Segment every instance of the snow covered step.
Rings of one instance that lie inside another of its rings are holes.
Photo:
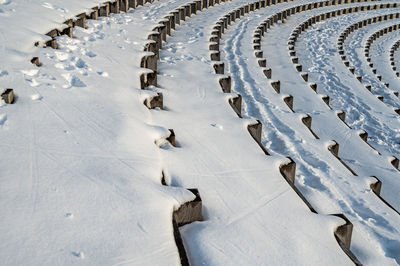
[[[108,2],[110,3],[110,13],[114,13],[116,14],[120,13],[120,0],[116,0]]]
[[[271,88],[272,87],[276,92],[277,93],[279,94],[280,92],[280,81],[278,80],[274,80],[270,81]],[[270,79],[271,78],[271,74],[267,75],[265,76]],[[263,71],[265,75],[265,70],[263,70]],[[269,73],[271,72],[270,70]]]
[[[177,146],[175,138],[175,133],[173,129],[169,129],[170,133],[169,135],[166,139],[171,145],[175,147]]]
[[[178,251],[181,265],[185,266],[189,266],[189,260],[183,242],[180,232],[179,227],[183,226],[190,223],[197,221],[203,221],[202,210],[202,202],[199,191],[196,189],[186,189],[189,191],[196,197],[193,200],[185,202],[186,203],[181,204],[179,208],[173,212],[172,219],[173,230],[174,238]],[[167,185],[165,180],[165,176],[163,172],[162,177],[162,184]]]
[[[140,74],[140,88],[143,89],[150,86],[157,86],[157,74],[153,71],[149,69],[147,70],[141,71],[145,73]]]
[[[240,94],[235,95],[237,96],[231,97],[229,99],[229,104],[230,104],[232,108],[239,117],[241,117],[242,102],[242,98]]]
[[[173,129],[169,129],[167,130],[164,128],[163,127],[164,133],[159,136],[158,137],[154,142],[158,147],[163,148],[168,148],[168,145],[170,145],[173,147],[179,147],[179,146],[176,141],[176,138],[175,133]]]
[[[210,53],[210,57],[211,61],[221,61],[220,51],[219,53],[219,51],[215,51]]]
[[[67,20],[63,23],[67,25],[67,27],[63,30],[61,34],[66,35],[71,38],[73,37],[73,33],[74,21],[73,19],[68,19],[70,20]],[[86,19],[86,14],[85,17]]]
[[[226,93],[230,93],[231,91],[231,82],[232,84],[231,77],[229,76],[225,76],[220,78],[219,79],[219,83],[223,92]]]
[[[328,149],[332,154],[333,155],[350,171],[354,176],[358,176],[357,175],[343,160],[339,157],[339,144],[335,141],[333,140],[331,144],[329,144]]]
[[[368,133],[364,130],[360,130],[358,134],[359,134],[360,138],[368,145],[369,145],[371,149],[375,150],[380,156],[382,154],[374,148],[368,141]]]
[[[317,139],[319,139],[319,138],[313,131],[311,126],[312,124],[312,119],[310,115],[303,115],[301,118],[302,123],[307,127],[313,136]]]
[[[187,189],[195,195],[195,199],[191,201],[185,203],[180,206],[178,210],[174,211],[173,218],[179,227],[195,221],[201,221],[203,220],[202,211],[202,202],[199,191],[196,189]]]
[[[119,1],[120,11],[125,12],[125,13],[128,12],[129,8],[134,8],[134,5],[130,5],[130,0],[117,0]]]
[[[103,17],[108,17],[110,13],[110,4],[111,3],[107,2],[105,3],[101,6],[99,8],[99,12],[98,16]]]
[[[371,182],[370,186],[373,192],[388,206],[395,212],[400,215],[400,212],[396,209],[389,203],[383,198],[382,198],[380,194],[382,186],[382,182],[375,176],[371,176],[376,180],[373,182]]]
[[[74,28],[75,26],[77,27],[86,28],[86,13],[82,13],[77,15],[76,16],[73,20],[73,24]],[[72,30],[71,28],[70,26],[70,30]]]
[[[223,75],[224,73],[224,62],[217,62],[219,63],[214,63],[213,66],[215,73],[216,74]]]
[[[86,15],[86,19],[97,20],[99,16],[99,8],[97,5],[96,7],[92,7],[92,10]]]
[[[59,30],[57,29],[55,29],[45,34],[51,38],[51,40],[48,40],[45,44],[46,47],[50,47],[54,49],[57,49],[58,47],[56,37],[60,36],[61,34]],[[38,46],[38,42],[37,43],[36,41],[35,46]],[[66,25],[65,27],[67,27]]]
[[[158,94],[147,97],[146,98],[144,102],[145,105],[150,109],[158,108],[163,109],[163,97],[162,93],[156,93]]]
[[[266,78],[271,79],[272,75],[272,69],[268,67],[264,67],[262,70]],[[274,85],[271,85],[275,88],[278,93],[279,93],[279,89],[280,85],[279,86],[279,81],[273,81],[270,83]]]
[[[259,66],[262,67],[266,67],[267,63],[265,58],[261,59],[259,59],[258,62]]]
[[[266,155],[270,155],[267,150],[262,143],[262,138],[261,140],[262,134],[262,125],[260,121],[258,120],[254,123],[250,123],[247,127],[248,130],[251,136],[263,151]],[[294,179],[294,175],[293,173],[293,177]]]
[[[143,57],[141,62],[140,67],[147,68],[151,70],[155,73],[157,73],[157,56],[153,53],[148,55],[147,55]]]
[[[152,33],[150,38],[152,38],[152,39],[148,41],[145,45],[144,51],[145,51],[149,52],[154,53],[158,60],[159,57],[159,53],[158,55],[159,47],[157,47],[162,45],[158,44],[159,33]]]
[[[285,95],[283,98],[283,100],[292,112],[294,112],[293,105],[294,99],[292,95]]]
[[[3,101],[7,104],[13,104],[14,102],[14,93],[13,89],[9,88],[6,89],[5,88],[1,94],[1,97]]]
[[[31,59],[31,63],[37,66],[37,67],[41,66],[40,62],[38,57],[34,57]]]
[[[400,46],[400,40],[398,40],[391,46],[390,51],[390,64],[393,66],[392,69],[395,73],[398,78],[399,76],[397,71],[396,73],[397,69],[397,66],[396,68],[395,63],[394,54],[396,53]]]

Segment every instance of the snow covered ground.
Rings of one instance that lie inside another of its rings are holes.
[[[350,34],[345,43],[346,56],[363,78],[362,84],[346,68],[337,51],[337,37],[347,26],[366,18],[399,12],[400,8],[385,8],[334,17],[313,25],[300,35],[295,47],[299,62],[319,88],[316,94],[296,71],[288,50],[288,38],[296,26],[312,16],[347,7],[375,5],[374,2],[344,4],[314,9],[291,15],[284,23],[277,22],[263,36],[261,47],[273,80],[280,80],[281,93],[277,94],[259,65],[253,49],[253,32],[266,18],[290,7],[318,2],[314,0],[300,0],[281,3],[249,13],[232,23],[224,32],[220,41],[221,61],[225,63],[225,74],[232,77],[232,93],[223,93],[218,82],[222,75],[215,74],[209,48],[211,34],[217,21],[228,13],[250,3],[246,0],[223,2],[203,10],[181,22],[167,39],[159,53],[157,85],[141,89],[140,75],[149,71],[140,67],[149,35],[170,12],[190,2],[183,0],[162,0],[95,20],[88,20],[86,29],[75,27],[72,39],[64,35],[56,38],[60,49],[34,47],[35,42],[49,40],[44,34],[55,28],[62,28],[64,21],[101,4],[96,0],[64,1],[0,0],[0,88],[13,88],[16,95],[15,104],[0,103],[0,211],[0,265],[178,265],[182,262],[174,236],[172,215],[181,205],[196,198],[187,188],[197,188],[201,194],[203,219],[179,228],[186,252],[191,265],[336,265],[355,264],[336,241],[335,232],[346,221],[331,214],[344,214],[353,225],[350,250],[363,265],[400,265],[400,172],[391,164],[392,156],[400,157],[400,121],[393,109],[400,107],[399,99],[392,93],[399,90],[399,81],[389,64],[389,49],[399,38],[398,32],[389,33],[375,41],[370,50],[372,61],[391,89],[377,80],[364,56],[364,45],[368,37],[379,29],[399,23],[399,19],[369,25]],[[290,161],[286,157],[292,158],[297,166],[295,186],[316,211],[312,212],[281,174],[280,167]],[[266,155],[249,134],[248,126],[256,123],[256,119],[262,123],[262,146],[272,155]],[[164,108],[148,109],[142,102],[160,92],[164,95]],[[239,93],[243,97],[242,119],[235,114],[228,101]],[[339,156],[349,169],[327,149],[334,139],[339,145]],[[381,199],[370,189],[376,178],[382,182]],[[282,100],[288,93],[294,97],[293,113]],[[312,117],[312,134],[301,120],[307,114]],[[176,136],[176,145],[172,146],[167,140],[171,133],[172,128]],[[337,117],[338,110],[345,110],[347,125]],[[41,66],[37,67],[29,62],[33,56],[39,57]],[[360,137],[361,129],[368,132],[368,145]],[[325,94],[330,96],[330,109],[321,98]],[[388,100],[380,102],[375,94],[384,95]],[[373,94],[363,87],[371,83]],[[397,3],[391,0],[385,0],[378,3]],[[400,57],[398,51],[395,55],[396,65]]]

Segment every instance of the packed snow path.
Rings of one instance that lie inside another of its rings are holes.
[[[140,90],[140,74],[147,72],[139,67],[148,35],[168,13],[186,2],[178,0],[151,3],[125,13],[89,22],[87,29],[75,28],[73,40],[65,36],[56,39],[60,50],[29,50],[27,43],[10,50],[10,44],[3,45],[0,82],[16,89],[17,99],[15,105],[2,105],[0,116],[2,146],[1,209],[4,215],[0,228],[1,249],[0,258],[6,265],[23,264],[100,264],[173,265],[180,261],[173,235],[171,215],[180,205],[195,198],[185,188],[199,188],[203,201],[203,220],[181,228],[190,264],[200,264],[352,264],[337,242],[333,233],[345,221],[328,214],[345,213],[354,225],[351,249],[362,262],[368,264],[392,264],[399,260],[399,216],[376,196],[368,186],[376,180],[367,176],[376,172],[384,175],[382,196],[398,208],[397,194],[389,190],[398,188],[398,182],[390,183],[398,174],[385,159],[360,140],[357,132],[352,133],[331,111],[325,114],[319,98],[308,94],[309,89],[301,79],[287,79],[290,72],[299,77],[289,59],[285,62],[278,60],[279,51],[287,52],[287,38],[294,26],[310,15],[340,7],[331,7],[296,15],[285,24],[272,27],[264,43],[266,58],[276,58],[277,62],[267,60],[273,67],[272,78],[281,80],[282,92],[289,92],[295,96],[294,115],[283,103],[281,95],[274,94],[253,55],[252,32],[264,18],[284,8],[314,1],[304,0],[280,4],[251,13],[232,24],[221,42],[224,52],[221,59],[227,63],[226,74],[232,74],[234,91],[241,92],[244,100],[244,119],[238,119],[227,102],[237,95],[222,93],[209,56],[209,35],[218,19],[234,9],[246,5],[247,1],[227,2],[199,12],[181,24],[163,46],[158,67],[158,86]],[[282,176],[278,168],[288,162],[285,156],[291,156],[298,165],[296,184],[319,214],[312,213]],[[44,23],[57,17],[48,13],[40,18],[40,27],[27,26],[10,40],[27,40],[31,43],[43,37],[28,31],[46,32],[49,26]],[[249,135],[248,126],[255,123],[254,117],[264,124],[263,144],[273,156],[266,156]],[[63,19],[71,17],[68,4],[53,1],[34,8],[32,13],[42,13],[44,8],[63,14]],[[333,138],[341,144],[340,155],[360,176],[355,176],[327,150]],[[162,91],[164,98],[164,108],[149,111],[142,102]],[[25,13],[12,1],[4,1],[1,5],[0,14]],[[303,112],[311,114],[314,119],[312,129],[320,138],[315,138],[301,121]],[[42,65],[39,69],[20,60],[39,55]],[[71,9],[80,12],[94,4],[88,0]],[[170,136],[169,127],[174,129],[177,143],[173,146],[165,140]],[[293,81],[303,93],[292,91],[288,84]],[[339,132],[322,130],[329,123],[333,130],[338,122]],[[2,32],[8,35],[15,29],[13,25]],[[378,165],[386,165],[379,171],[375,170]],[[359,154],[367,157],[359,160]]]

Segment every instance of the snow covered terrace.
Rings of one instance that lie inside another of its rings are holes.
[[[0,0],[0,265],[395,265],[400,264],[400,99],[399,63],[400,59],[400,2],[396,0],[159,0],[113,0],[108,2],[92,0]]]

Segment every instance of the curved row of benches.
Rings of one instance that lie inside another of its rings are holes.
[[[220,62],[219,41],[226,28],[239,17],[264,6],[262,4],[258,6],[256,1],[235,10],[220,19],[215,25],[214,30],[211,34],[209,47],[211,60],[216,61],[213,65],[214,70],[217,75],[224,75],[224,63]],[[253,41],[255,51],[255,55],[258,59],[259,66],[263,68],[264,75],[269,79],[271,78],[271,69],[266,67],[266,59],[262,58],[264,53],[261,50],[261,38],[270,26],[277,21],[285,19],[292,14],[299,12],[329,5],[328,1],[311,4],[300,5],[275,14],[261,24],[256,30]],[[261,142],[261,135],[262,125],[258,120],[257,124],[249,126],[248,130],[252,136],[266,154],[270,155]],[[312,212],[316,211],[296,187],[294,180],[296,174],[292,171],[290,177],[282,173],[285,178]],[[360,263],[350,250],[350,239],[344,240],[334,234],[342,248],[356,264]],[[354,175],[355,173],[338,157],[339,146],[336,141],[332,141],[328,148],[331,153],[349,169]],[[241,96],[238,95],[230,100],[230,104],[239,117],[241,117],[240,107],[241,105]],[[220,83],[222,91],[226,93],[230,93],[231,78],[228,76],[220,78]],[[306,115],[301,119],[305,126],[310,130],[314,137],[318,139],[318,136],[311,130],[311,116]],[[381,183],[377,178],[371,184],[371,188],[379,197]],[[293,112],[293,95],[287,95],[283,97],[283,101],[288,105],[289,109]],[[270,83],[277,93],[280,93],[280,80],[276,81],[270,81]],[[338,115],[344,122],[344,113],[338,113]],[[306,82],[308,77],[306,73],[301,73]],[[363,132],[359,135],[365,138],[367,132]],[[324,101],[329,101],[329,98],[323,97]],[[346,218],[347,224],[351,223]],[[315,84],[310,86],[314,88]],[[295,163],[290,159],[293,165]]]
[[[371,24],[384,21],[400,18],[400,13],[392,13],[394,14],[384,15],[378,16],[360,21],[349,26],[341,33],[338,39],[337,45],[339,54],[340,54],[343,61],[346,66],[352,74],[356,76],[357,80],[362,83],[363,81],[361,76],[357,76],[355,72],[355,67],[351,65],[351,64],[347,59],[345,55],[344,47],[344,43],[347,38],[350,34],[356,30],[364,27]],[[372,69],[375,74],[376,70],[373,69],[373,64],[369,55],[366,52],[366,59]],[[372,86],[366,83],[365,88],[372,93]],[[384,96],[380,95],[375,95],[380,101],[384,102]],[[400,115],[400,109],[396,108],[393,111]],[[378,75],[377,77],[380,82],[382,80],[382,76]],[[387,88],[388,88],[389,84],[385,84]]]
[[[329,12],[312,17],[297,26],[293,31],[289,39],[288,43],[289,47],[289,51],[292,57],[292,62],[297,70],[299,71],[306,82],[308,81],[308,74],[301,70],[302,66],[298,63],[298,59],[295,55],[295,45],[301,33],[305,31],[309,27],[313,24],[317,23],[323,20],[342,14],[346,14],[346,11],[342,10],[338,10]],[[372,190],[383,202],[397,213],[399,214],[399,211],[397,210],[390,204],[384,199],[380,195],[380,190],[382,183],[376,176],[372,176],[376,179],[376,182],[371,183],[370,186]],[[368,143],[368,133],[364,130],[360,130],[358,134],[363,141],[372,149],[381,155],[372,145]],[[335,113],[337,113],[339,119],[350,129],[352,128],[345,122],[345,112],[339,110]],[[392,155],[391,163],[395,169],[399,171],[399,159]],[[330,109],[332,109],[329,105],[329,96],[325,95],[321,95],[321,99],[325,102]],[[310,87],[317,93],[317,87],[315,83],[309,83]],[[352,170],[347,166],[346,166],[354,175],[358,175]],[[343,164],[343,162],[339,157],[337,152],[336,156]],[[359,7],[358,10],[361,11],[366,8]],[[342,60],[346,60],[345,59],[342,55]],[[368,18],[366,21],[368,24]],[[335,150],[334,146],[332,150]]]
[[[288,44],[288,48],[292,59],[292,63],[295,64],[295,68],[300,72],[304,80],[308,82],[308,73],[302,72],[302,66],[298,63],[298,59],[296,56],[295,48],[295,44],[301,33],[305,31],[309,27],[314,24],[326,19],[337,16],[341,14],[346,14],[346,11],[342,10],[337,10],[311,17],[306,21],[302,23],[297,27],[293,31],[289,39]],[[338,43],[339,47],[338,49],[342,59],[353,75],[355,73],[354,68],[350,66],[350,63],[346,60],[346,56],[341,52],[343,48],[343,44],[340,39]],[[338,116],[343,123],[349,128],[351,128],[345,121],[345,113],[339,109],[337,112]],[[364,131],[360,132],[360,136],[372,149],[376,150],[367,142],[368,132]],[[324,95],[321,97],[330,109],[332,109],[329,104],[329,96]],[[398,171],[398,159],[393,157],[392,164]],[[309,83],[311,88],[317,93],[317,85],[314,83]],[[360,7],[358,10],[362,11]],[[357,79],[360,80],[360,78]]]
[[[260,43],[265,31],[275,23],[280,20],[283,21],[289,15],[281,15],[280,17],[275,15],[276,16],[271,16],[260,25],[255,32],[253,41],[254,45],[255,55],[258,59],[258,63],[263,69],[265,76],[270,80],[272,71],[271,69],[265,67],[266,59],[259,59],[262,57],[262,53]],[[300,32],[308,27],[309,21],[307,21],[296,28],[289,39],[288,44],[289,52],[292,62],[302,78],[306,82],[308,82],[308,73],[304,72],[302,66],[299,62],[295,50],[295,43]],[[369,7],[359,6],[361,7],[352,7],[329,12],[315,17],[315,22],[321,21],[332,16],[350,13]],[[333,140],[333,144],[329,147],[330,151],[337,151],[333,154],[353,175],[357,175],[355,173],[338,155],[338,146],[337,142]],[[302,120],[315,138],[320,139],[313,131],[311,126],[312,122],[312,117],[308,115],[302,119]],[[293,111],[293,96],[290,95],[283,100],[287,103],[289,108]],[[337,111],[336,113],[339,119],[349,128],[349,126],[345,121],[345,113],[342,111]],[[280,81],[271,81],[270,83],[277,93],[280,93]],[[327,104],[328,108],[332,109],[329,105],[329,96],[325,95],[321,95],[321,99]],[[314,83],[309,83],[310,88],[315,92],[317,92],[317,85]],[[365,131],[358,133],[364,140],[368,134]],[[369,6],[374,10],[375,6]]]
[[[144,51],[147,52],[142,58],[139,65],[144,69],[140,75],[140,85],[141,89],[145,89],[150,86],[157,86],[157,69],[159,54],[159,50],[162,49],[162,43],[166,41],[167,35],[171,35],[171,30],[175,28],[180,22],[198,11],[215,5],[226,0],[197,0],[188,3],[171,12],[163,19],[159,23],[148,36],[148,42],[145,44]],[[106,2],[99,6],[93,7],[91,12],[79,14],[75,18],[67,20],[62,28],[54,29],[46,34],[50,38],[44,43],[36,42],[35,46],[41,45],[45,47],[58,48],[57,37],[63,35],[67,35],[73,38],[73,28],[76,26],[86,28],[86,19],[97,19],[102,16],[107,17],[111,13],[127,12],[131,8],[135,8],[148,2],[152,3],[154,1],[134,0],[118,0],[114,1]],[[202,220],[202,203],[199,191],[196,189],[187,189],[195,195],[195,200],[182,204],[178,209],[173,212],[172,221],[175,242],[179,253],[180,259],[182,265],[189,265],[189,260],[186,253],[180,233],[179,227],[192,222]],[[163,97],[162,93],[155,93],[146,96],[143,103],[150,109],[158,108],[163,109]],[[176,147],[175,136],[173,129],[169,129],[169,134],[162,140],[156,140],[156,143],[168,142],[172,146]],[[39,58],[35,57],[31,59],[31,63],[40,66]],[[165,179],[164,172],[162,172],[161,179],[161,185],[168,185]]]
[[[159,52],[162,48],[162,44],[180,22],[201,10],[219,4],[221,0],[198,0],[189,3],[171,12],[153,30],[149,35],[144,49],[147,53],[140,62],[140,66],[146,69],[140,76],[140,85],[143,90],[149,86],[157,86],[157,77]],[[51,38],[42,45],[47,47],[58,48],[56,36],[64,35],[73,36],[73,26],[86,27],[86,19],[96,19],[100,16],[107,16],[111,13],[118,13],[144,4],[143,0],[116,0],[118,1],[107,2],[100,6],[94,8],[89,14],[83,13],[65,22],[65,27],[53,30],[46,34]],[[210,39],[210,55],[212,61],[220,61],[219,41],[226,28],[237,19],[252,11],[286,1],[274,0],[262,0],[246,5],[227,14],[216,23]],[[201,209],[201,200],[199,192],[195,189],[190,189],[197,199],[184,204],[174,212],[173,219],[174,235],[181,258],[182,265],[188,265],[189,261],[183,246],[178,227],[196,220],[202,220]],[[331,5],[359,2],[368,2],[368,0],[363,1],[345,0],[333,0],[301,5],[276,14],[266,21],[264,26],[258,28],[259,40],[273,23],[282,20],[295,13]],[[336,228],[335,237],[342,248],[356,264],[360,264],[350,250],[352,224],[343,214],[337,215],[345,220],[346,224]],[[294,185],[296,163],[288,157],[288,162],[281,165],[280,172],[312,212],[317,212]],[[262,124],[258,122],[247,127],[250,134],[268,156],[270,154],[261,143],[261,136]],[[145,99],[144,103],[149,109],[158,108],[163,109],[163,96],[160,92]],[[264,68],[265,75],[271,77],[271,69],[266,68],[266,60],[262,58],[262,52],[260,48],[260,42],[255,42],[255,53],[260,66]],[[237,114],[241,118],[241,95],[236,95],[229,98],[229,103]],[[219,79],[222,91],[228,94],[231,90],[231,76],[224,76]],[[224,75],[224,62],[218,62],[213,65],[216,74]],[[339,146],[335,141],[328,148],[334,156],[341,160],[338,156]],[[301,119],[317,139],[318,138],[311,128],[311,116],[307,115]],[[282,99],[293,112],[293,96],[287,95]],[[170,129],[170,135],[165,139],[175,147],[175,136],[174,131]],[[379,194],[381,184],[379,180],[370,185],[375,193]],[[270,81],[271,86],[280,94],[280,81]],[[40,67],[39,58],[33,58],[31,62]],[[329,96],[321,97],[329,106]],[[306,82],[308,78],[307,73],[301,73]],[[344,121],[344,112],[337,115]],[[366,132],[359,135],[366,139]],[[167,185],[163,177],[161,183]],[[35,45],[41,45],[38,41]],[[347,166],[350,171],[354,172]]]
[[[142,58],[140,66],[148,70],[148,71],[140,75],[140,85],[143,90],[150,86],[157,86],[157,80],[159,52],[162,48],[163,44],[172,33],[180,23],[193,15],[198,11],[212,7],[228,0],[195,0],[184,5],[172,11],[162,20],[159,23],[148,36],[148,41],[145,46],[144,51],[150,53]],[[194,200],[184,204],[177,210],[173,213],[173,220],[174,236],[180,257],[182,266],[190,265],[188,257],[180,234],[179,227],[195,221],[202,221],[202,205],[200,195],[198,189],[188,189],[197,196]],[[163,109],[163,96],[160,92],[156,96],[152,96],[145,100],[145,105],[152,109],[157,107]],[[174,130],[170,129],[171,135],[166,139],[171,145],[176,147]],[[165,180],[163,173],[162,185],[168,185]]]
[[[389,33],[391,33],[400,29],[400,24],[396,24],[388,27],[386,27],[375,32],[368,38],[365,45],[364,46],[364,50],[365,56],[367,61],[372,61],[371,57],[370,56],[370,49],[373,43],[379,38]],[[375,74],[377,79],[382,82],[382,75],[379,75],[376,68],[374,68],[373,62],[369,63],[369,66],[374,74]],[[394,90],[393,94],[397,97],[399,96],[399,92]],[[390,85],[388,82],[384,82],[384,84],[388,89]],[[394,64],[393,62],[393,66],[394,68]]]
[[[397,68],[394,57],[395,52],[399,49],[400,45],[400,40],[397,40],[392,46],[390,50],[390,64],[392,67],[392,69],[397,77],[400,77],[400,74]]]
[[[292,33],[289,39],[288,44],[289,53],[291,57],[291,60],[297,70],[305,82],[308,82],[308,73],[302,71],[302,66],[299,62],[298,57],[296,57],[295,47],[295,43],[300,34],[313,24],[329,18],[350,13],[367,10],[371,10],[385,8],[390,8],[400,6],[399,4],[395,3],[393,4],[383,4],[372,6],[363,6],[344,9],[329,12],[312,17],[297,27]],[[264,28],[269,28],[276,20],[273,16],[268,20],[263,22],[267,22],[266,26],[257,29],[254,34],[254,38],[253,42],[257,43],[254,47],[256,57],[261,58],[262,54],[259,38],[261,38],[260,33],[262,33]],[[382,182],[375,176],[371,176],[376,180],[370,183],[371,190],[389,207],[397,213],[400,214],[398,210],[397,210],[383,198],[381,197],[380,193]],[[338,143],[332,140],[332,144],[328,148],[332,153],[353,175],[358,176],[348,165],[347,166],[338,155],[339,147]],[[360,130],[358,133],[361,139],[371,148],[381,155],[378,151],[367,142],[368,134],[365,130]],[[312,117],[309,116],[303,119],[304,124],[308,127],[311,133],[318,139],[318,137],[311,128]],[[350,129],[352,128],[345,122],[345,113],[339,109],[336,113],[339,119]],[[395,169],[399,171],[399,159],[392,155],[391,163]],[[293,111],[293,96],[291,95],[283,99],[287,103],[290,109]],[[270,83],[279,94],[280,91],[280,81],[274,81]],[[325,95],[321,95],[321,98],[331,110],[332,109],[329,105],[329,96]],[[258,59],[258,62],[261,67],[265,67],[267,59]],[[263,69],[265,75],[270,78],[272,69]],[[314,83],[309,83],[310,88],[317,93],[317,85]],[[282,23],[284,23],[284,17],[282,14]]]
[[[389,6],[381,5],[376,5],[374,6],[364,6],[342,9],[325,13],[312,17],[306,21],[302,23],[294,29],[289,39],[288,44],[288,48],[292,63],[293,63],[296,70],[298,71],[305,82],[308,82],[308,73],[303,72],[302,66],[299,62],[298,56],[296,58],[295,44],[300,34],[313,24],[329,18],[337,16],[356,12],[366,10],[372,10],[382,8],[389,8]],[[345,122],[345,118],[346,114],[341,110],[337,110],[336,113],[338,117],[347,127],[351,129],[351,127]],[[367,142],[368,134],[366,131],[363,130],[359,132],[359,136],[373,149],[377,151]],[[321,98],[328,107],[328,108],[332,109],[329,104],[330,97],[326,95],[321,95],[320,99]],[[271,84],[278,93],[280,90],[279,81],[272,81]],[[263,53],[259,51],[261,46],[255,44],[254,48],[256,57],[257,57]],[[394,157],[392,161],[392,165],[398,170],[398,164],[399,160]],[[309,85],[312,90],[317,93],[317,84],[310,82]],[[255,32],[254,38],[254,42],[259,43],[259,39],[260,37],[259,32]],[[266,59],[259,59],[258,61],[260,66],[265,66]],[[270,77],[271,69],[264,69],[264,72],[269,79]],[[311,118],[307,119],[310,131],[314,134],[311,128]],[[290,96],[291,101],[285,101],[285,102],[291,103],[289,107],[292,109],[292,96]],[[273,25],[273,20],[270,18],[267,25]],[[355,172],[349,169],[353,173]]]

